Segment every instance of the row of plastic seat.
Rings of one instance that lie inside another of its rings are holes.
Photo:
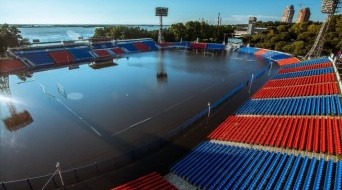
[[[126,49],[130,52],[145,51],[154,51],[159,50],[159,46],[152,40],[144,40],[140,41],[127,41],[118,43],[110,42],[93,43],[91,47],[95,50],[100,49],[111,49],[117,47],[122,47]]]
[[[238,110],[235,114],[252,115],[342,115],[342,108],[341,101],[339,96],[323,96],[321,97],[294,98],[275,99],[271,99],[249,100],[242,106]]]
[[[55,63],[60,64],[91,61],[97,58],[107,58],[114,57],[121,54],[128,53],[139,52],[159,50],[159,46],[152,40],[143,40],[141,41],[132,41],[122,42],[118,44],[115,44],[111,42],[96,43],[92,44],[92,50],[87,46],[76,46],[65,48],[64,47],[60,48],[43,49],[43,50],[18,51],[14,53],[25,61],[29,63],[33,66],[39,66],[50,65]],[[125,50],[121,49],[124,48]]]
[[[297,64],[295,63],[301,62],[296,58],[291,56],[291,55],[280,52],[265,49],[261,49],[252,47],[241,47],[239,50],[239,52],[243,53],[252,54],[259,56],[261,56],[267,59],[270,59],[277,62],[280,66],[292,64]]]
[[[295,64],[287,65],[285,65],[281,68],[283,69],[290,68],[299,67],[318,64],[329,62],[331,61],[326,57],[322,57],[324,58],[319,58],[310,60],[302,61]]]
[[[225,45],[224,44],[212,43],[207,43],[207,47],[205,47],[209,50],[225,50]]]
[[[279,60],[287,59],[293,57],[291,55],[285,54],[275,54],[277,55],[273,55],[271,58],[278,61]]]
[[[96,57],[92,55],[91,50],[87,47],[82,46],[80,47],[75,47],[62,49],[58,49],[42,50],[34,52],[22,52],[18,55],[22,58],[27,59],[34,65],[32,66],[44,66],[54,64],[54,63],[59,64],[71,63],[76,62],[89,61],[95,58]]]
[[[207,47],[207,43],[191,43],[190,46],[191,49],[206,49]]]
[[[76,61],[90,61],[90,60],[94,59],[94,57],[90,52],[92,51],[87,47],[82,47],[78,48],[72,48],[67,50],[72,54]]]
[[[48,65],[53,64],[53,61],[49,55],[48,52],[44,51],[41,51],[37,52],[31,52],[23,53],[19,55],[21,58],[29,60],[32,63],[38,66]]]
[[[325,68],[321,69],[316,69],[312,70],[304,71],[289,73],[279,74],[274,76],[274,77],[272,78],[277,79],[292,78],[308,76],[319,75],[325,74],[332,73],[334,72],[333,68]]]
[[[163,189],[172,190],[176,190],[177,188],[175,187],[160,176],[157,172],[154,172],[147,175],[141,177],[137,179],[131,181],[127,183],[121,185],[112,189],[113,190],[135,190],[139,189],[144,190],[158,190]]]
[[[290,97],[310,96],[329,95],[334,95],[339,93],[337,85],[337,83],[333,82],[329,82],[331,83],[325,83],[309,85],[310,84],[299,86],[290,86],[274,88],[261,88],[257,93],[253,95],[253,99],[271,98]]]
[[[104,49],[111,48],[116,46],[114,43],[110,42],[103,42],[101,43],[93,43],[92,45],[92,49]]]
[[[60,50],[62,51],[57,51],[49,52],[49,54],[53,60],[55,62],[53,63],[60,64],[64,64],[71,63],[75,62],[75,60],[73,56],[69,51],[65,50]]]
[[[261,56],[267,52],[269,51],[266,49],[260,49],[254,53],[254,55],[259,56]]]
[[[276,61],[279,66],[289,65],[298,63],[299,62],[300,62],[297,58],[293,57],[289,57],[291,58],[281,59]]]
[[[310,159],[306,157],[297,156],[278,153],[238,147],[231,146],[209,142],[204,142],[198,146],[189,154],[171,168],[172,172],[180,176],[201,189],[324,189],[340,189],[342,179],[340,173],[341,161],[338,162],[326,161],[322,159],[318,160],[316,158]]]
[[[266,52],[265,52],[262,56],[266,58],[269,58],[276,61],[279,60],[288,58],[292,57],[291,55],[280,52],[269,50]]]
[[[100,58],[104,58],[111,57],[111,54],[105,49],[96,49],[98,50],[94,50],[94,52],[96,55],[96,56]]]
[[[122,43],[117,45],[119,46],[117,47],[123,48],[127,50],[127,52],[133,52],[131,53],[135,52],[138,52],[139,51],[134,45],[134,43]]]
[[[281,69],[277,72],[280,74],[294,72],[309,70],[325,68],[332,67],[332,63],[330,62],[327,62],[319,64],[305,66],[297,67],[287,68]]]
[[[259,50],[259,48],[251,47],[242,47],[237,50],[241,53],[253,54]]]
[[[303,77],[291,78],[284,79],[272,80],[268,81],[263,87],[264,88],[284,87],[289,86],[305,85],[310,84],[314,84],[330,82],[336,82],[335,74],[333,73],[328,73],[330,74],[319,75],[307,76]]]
[[[149,46],[148,46],[141,42],[135,42],[137,43],[133,43],[133,44],[137,50],[141,52],[148,51],[150,50]]]
[[[308,117],[258,117],[230,116],[213,131],[209,136],[209,138],[223,141],[229,141],[268,146],[287,148],[313,152],[327,153],[335,155],[342,155],[342,139],[342,117],[335,118],[329,117],[330,118]]]

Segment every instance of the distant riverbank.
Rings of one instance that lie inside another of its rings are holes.
[[[87,28],[100,27],[105,27],[118,26],[123,24],[12,24],[15,26],[19,28],[39,28],[56,27],[83,27]],[[127,26],[135,27],[148,28],[159,28],[159,25],[140,24],[135,25],[133,24],[131,25],[124,25]],[[164,25],[165,27],[169,27],[171,25]]]
[[[32,25],[26,24],[28,25],[16,25],[21,32],[21,35],[26,38],[31,42],[37,38],[40,42],[52,42],[56,41],[77,40],[80,38],[87,39],[94,36],[95,29],[101,27],[114,26],[116,25]],[[158,25],[125,25],[132,27],[139,27],[146,30],[151,31],[160,29]],[[163,27],[167,28],[168,26]]]

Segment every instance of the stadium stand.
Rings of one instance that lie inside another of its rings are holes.
[[[59,64],[66,64],[75,62],[75,61],[72,55],[69,51],[65,50],[60,50],[62,51],[53,51],[49,52],[50,57],[53,59],[54,63]]]
[[[241,53],[253,54],[259,50],[258,48],[250,47],[241,47],[238,51]]]
[[[93,55],[89,54],[90,50],[88,47],[79,47],[75,48],[71,48],[67,50],[72,54],[76,61],[80,62],[81,61],[89,61],[93,59],[94,59]]]
[[[132,44],[134,43],[121,43],[117,45],[121,48],[123,48],[127,50],[127,52],[132,53],[138,52],[139,50]]]
[[[339,94],[337,83],[333,82],[329,82],[331,83],[310,84],[294,86],[289,86],[273,88],[261,88],[257,93],[253,95],[253,99],[271,98],[290,97],[310,96],[329,95],[335,95]]]
[[[294,149],[313,152],[326,153],[333,155],[341,155],[342,153],[341,145],[342,127],[342,117],[273,117],[267,116],[265,117],[261,116],[257,117],[243,116],[230,116],[225,121],[220,124],[218,128],[209,135],[210,139],[225,141],[239,142],[260,145]]]
[[[191,43],[190,46],[191,49],[206,49],[207,47],[207,43]]]
[[[331,175],[338,172],[341,161],[337,162],[313,159],[306,157],[297,156],[245,148],[237,147],[210,142],[203,142],[184,158],[173,166],[171,169],[172,172],[180,176],[201,189],[291,189],[315,186],[318,190],[327,187],[337,189],[342,179],[337,175]],[[309,165],[315,165],[318,161],[318,167],[309,167]],[[311,172],[313,172],[309,175],[303,175]],[[330,183],[335,180],[334,184]]]
[[[126,52],[122,49],[119,47],[115,47],[117,48],[111,48],[110,51],[111,51],[115,54],[122,55],[120,54],[125,54]]]
[[[99,43],[94,43],[91,45],[93,49],[103,49],[115,47],[115,45],[111,42],[103,42]]]
[[[223,44],[209,43],[208,43],[206,48],[209,50],[225,50],[225,45]]]
[[[160,48],[156,43],[155,41],[151,40],[145,40],[147,41],[143,41],[142,43],[149,47],[151,51],[156,51],[160,49]]]
[[[267,52],[269,51],[265,49],[260,49],[254,53],[254,55],[259,56],[261,56]]]
[[[36,66],[40,66],[49,65],[53,64],[53,61],[49,55],[47,51],[31,51],[29,52],[25,52],[18,54],[21,58],[27,59]]]
[[[277,60],[281,60],[290,58],[293,56],[286,54],[279,54],[281,53],[277,54],[271,57],[272,59]]]
[[[339,96],[320,96],[318,97],[294,98],[272,99],[258,99],[248,100],[243,106],[239,108],[236,114],[241,115],[342,115],[342,109],[341,100]]]
[[[331,62],[327,62],[327,63],[318,64],[305,66],[298,67],[294,67],[285,69],[281,69],[277,72],[280,74],[293,72],[297,72],[301,71],[317,69],[327,68],[331,68],[332,67],[332,63]]]
[[[272,78],[277,79],[291,78],[307,76],[320,75],[325,74],[332,73],[334,72],[333,68],[324,68],[322,69],[318,69],[303,71],[288,73],[287,73],[276,75]]]
[[[139,51],[142,52],[149,51],[150,50],[149,46],[148,46],[141,42],[136,42],[132,44],[134,45],[133,46]]]
[[[111,56],[107,50],[103,49],[97,49],[99,50],[94,50],[94,51],[97,56],[97,57],[102,58],[106,58],[111,57]]]
[[[334,73],[330,73],[330,74],[317,75],[311,76],[299,77],[295,78],[291,78],[275,80],[271,80],[266,83],[263,88],[282,87],[289,86],[293,86],[311,84],[325,83],[332,82],[336,82],[336,78]]]
[[[163,189],[168,190],[176,190],[176,187],[175,187],[171,184],[162,178],[157,172],[154,172],[147,175],[141,177],[132,181],[114,188],[112,190],[157,190]]]
[[[273,61],[277,62],[277,64],[281,66],[284,65],[297,63],[300,61],[296,58],[295,58],[288,54],[286,54],[282,52],[275,51],[264,49],[257,48],[251,47],[241,47],[238,51],[242,53],[253,54],[257,56],[261,56],[267,59],[273,60]]]
[[[9,73],[18,71],[27,69],[27,66],[25,65],[20,61],[16,59],[1,59],[0,62],[0,73]]]
[[[315,59],[303,61],[295,64],[285,65],[281,68],[284,69],[296,67],[301,67],[305,66],[318,64],[330,62],[330,60],[328,58],[324,57],[322,58]]]
[[[279,66],[290,65],[300,62],[297,58],[293,57],[292,57],[290,58],[289,58],[277,60],[277,63]]]

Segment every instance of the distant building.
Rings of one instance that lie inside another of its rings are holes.
[[[252,35],[258,33],[260,33],[268,29],[266,28],[257,28],[256,25],[257,18],[255,17],[249,17],[248,24],[248,25],[245,24],[241,25],[237,25],[237,29],[234,32],[234,36],[237,37],[241,37],[245,35]]]
[[[308,22],[310,18],[311,12],[310,13],[310,8],[306,7],[308,8],[304,8],[300,10],[298,14],[297,23],[299,23]]]
[[[249,17],[248,26],[247,33],[250,35],[254,34],[254,32],[256,24],[257,18],[255,17]]]
[[[292,23],[293,18],[295,10],[294,11],[294,6],[292,5],[288,6],[287,6],[284,11],[283,14],[281,21],[281,22],[288,23]]]
[[[252,35],[248,33],[248,27],[239,27],[241,28],[236,28],[238,29],[234,30],[234,37],[241,37],[245,35]],[[267,30],[267,28],[254,28],[253,33],[254,34],[262,33],[262,32]]]

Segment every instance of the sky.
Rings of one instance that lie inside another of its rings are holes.
[[[323,21],[326,16],[320,12],[321,0],[1,0],[0,13],[0,23],[19,24],[159,24],[159,19],[155,17],[155,7],[164,6],[169,8],[169,16],[163,19],[165,24],[170,24],[204,19],[211,24],[217,23],[218,12],[222,15],[222,24],[246,24],[249,16],[254,16],[263,21],[280,21],[283,11],[286,6],[291,4],[295,6],[295,13],[294,20],[296,20],[299,8],[309,7],[311,10],[311,16],[310,20],[317,21]]]

